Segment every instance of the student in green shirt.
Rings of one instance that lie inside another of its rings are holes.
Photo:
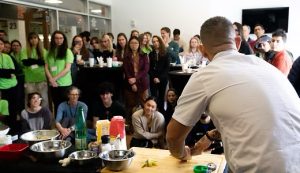
[[[12,58],[8,55],[4,53],[3,54],[4,46],[4,40],[0,38],[0,90],[2,93],[2,98],[8,101],[9,105],[9,111],[10,115],[9,118],[9,122],[10,123],[6,124],[10,126],[16,123],[17,108],[16,106],[18,101],[16,95],[17,95],[16,84],[17,86],[17,81],[15,73],[15,67]]]
[[[148,40],[148,36],[145,34],[140,34],[139,37],[140,46],[142,53],[149,55],[149,54],[152,50],[152,47],[150,45],[150,40]]]
[[[17,95],[16,96],[18,100],[17,107],[17,111],[19,115],[24,108],[25,103],[24,96],[25,98],[24,87],[24,78],[23,66],[21,60],[21,52],[22,46],[20,41],[15,39],[16,40],[12,40],[10,44],[11,44],[11,50],[10,55],[13,61],[15,66],[17,83],[16,87],[17,91]]]
[[[47,50],[43,48],[42,43],[37,33],[32,32],[28,34],[27,43],[27,47],[21,51],[21,59],[23,64],[23,68],[25,75],[25,95],[28,95],[30,93],[37,92],[41,94],[43,99],[43,102],[42,106],[45,107],[49,107],[48,98],[48,89],[47,80],[45,72],[45,61],[47,54]],[[25,99],[25,105],[27,105],[27,99]]]
[[[45,69],[46,75],[50,84],[51,95],[53,100],[55,113],[56,113],[59,104],[65,100],[64,96],[68,87],[72,85],[72,79],[70,69],[74,59],[72,52],[68,47],[67,39],[64,33],[60,31],[56,31],[52,34],[51,38],[50,47],[49,51],[45,65]]]

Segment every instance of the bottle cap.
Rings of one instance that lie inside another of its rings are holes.
[[[208,173],[208,167],[203,165],[196,165],[193,170],[194,172],[195,173]]]
[[[102,143],[105,144],[109,143],[110,142],[110,138],[109,135],[103,135],[101,138]]]

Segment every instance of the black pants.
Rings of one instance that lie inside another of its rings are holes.
[[[153,142],[152,144],[151,140],[144,139],[140,139],[132,138],[131,142],[130,143],[130,147],[137,147],[152,148],[153,146]]]
[[[62,102],[67,100],[67,93],[66,93],[68,88],[70,87],[68,86],[61,86],[57,87],[50,87],[51,97],[52,100],[54,105],[54,114],[56,118],[57,109],[60,103],[62,103]]]

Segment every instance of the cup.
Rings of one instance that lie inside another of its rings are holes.
[[[111,68],[112,66],[112,58],[107,58],[107,67]]]
[[[207,60],[206,62],[206,60],[202,60],[201,68],[202,67],[206,67]]]
[[[82,55],[77,54],[76,57],[76,61],[78,61],[76,62],[81,61],[82,57]]]
[[[95,62],[94,58],[89,58],[89,66],[92,67],[93,67]]]
[[[182,70],[183,72],[187,72],[188,66],[188,64],[182,64]]]

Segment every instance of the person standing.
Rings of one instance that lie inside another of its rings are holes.
[[[300,166],[296,163],[300,163],[300,101],[295,91],[292,86],[284,75],[268,63],[252,55],[246,55],[238,53],[235,42],[240,43],[240,37],[236,37],[232,24],[229,20],[223,17],[218,16],[209,19],[202,24],[200,33],[202,42],[201,49],[204,56],[209,58],[211,62],[208,66],[193,74],[184,89],[167,129],[167,140],[170,152],[175,157],[181,160],[186,160],[190,159],[192,155],[200,154],[209,147],[213,140],[222,139],[226,159],[231,172],[241,172],[245,173],[262,172],[284,172],[291,173],[300,172]],[[191,129],[200,118],[203,112],[207,113],[212,119],[216,129],[209,131],[197,142],[193,148],[185,147],[184,140]]]
[[[161,36],[165,45],[166,48],[169,55],[169,59],[170,63],[175,63],[180,64],[179,55],[179,46],[175,41],[171,40],[171,32],[170,28],[166,27],[162,27],[160,31],[161,32]]]
[[[43,107],[48,107],[49,109],[48,92],[48,87],[47,80],[45,72],[45,62],[47,54],[47,50],[42,47],[42,43],[37,33],[32,32],[28,34],[27,43],[27,47],[21,51],[21,58],[25,75],[25,83],[24,87],[25,89],[25,93],[26,97],[29,93],[37,92],[40,93],[43,99]],[[27,105],[27,98],[25,101],[25,105]]]
[[[51,38],[50,47],[49,51],[45,65],[45,69],[46,75],[50,84],[50,86],[51,94],[54,105],[54,113],[55,111],[55,114],[59,104],[64,101],[64,92],[65,94],[67,88],[72,85],[72,79],[70,69],[73,62],[74,58],[72,51],[68,48],[67,39],[65,35],[65,34],[60,31],[56,31],[52,34]]]
[[[149,65],[149,61],[147,55],[141,53],[138,37],[132,36],[134,37],[131,37],[128,43],[129,45],[128,49],[124,58],[124,63],[123,65],[125,77],[125,89],[124,93],[125,103],[128,110],[128,111],[127,115],[132,115],[133,108],[144,104],[144,102],[148,96],[149,90],[148,85],[149,87],[148,77]],[[130,116],[129,117],[129,122],[131,122],[130,119],[131,121]]]
[[[153,96],[157,98],[157,102],[160,112],[163,108],[164,103],[165,99],[165,93],[168,82],[168,74],[170,66],[170,62],[169,61],[167,52],[163,42],[161,38],[156,35],[152,37],[153,51],[151,51],[149,55],[150,63],[149,75],[150,77],[150,86],[151,96]]]
[[[16,75],[15,66],[12,59],[8,54],[4,53],[3,54],[4,49],[4,45],[5,41],[4,40],[0,38],[0,90],[2,93],[2,99],[6,100],[8,101],[9,109],[9,116],[7,119],[7,125],[12,128],[17,128],[15,123],[17,120],[17,102],[18,104],[17,95],[17,91],[16,87],[17,83]]]

